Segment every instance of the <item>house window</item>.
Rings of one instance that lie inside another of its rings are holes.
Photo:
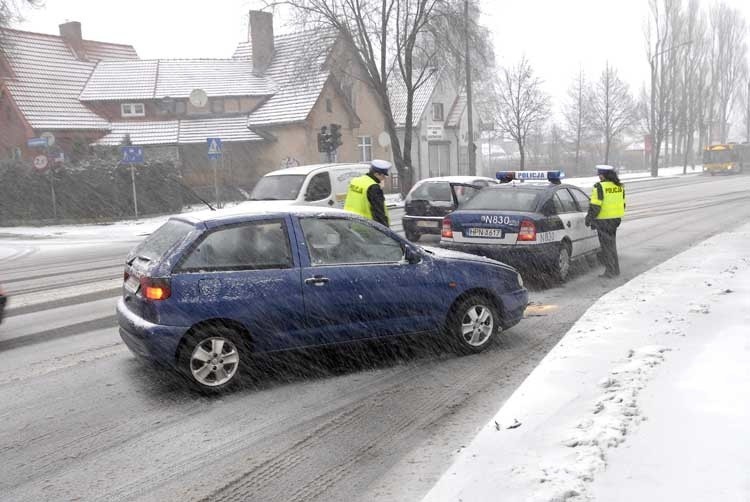
[[[328,113],[332,113],[333,112],[333,108],[332,101],[330,98],[326,98],[326,110]]]
[[[141,117],[145,116],[145,108],[143,103],[121,103],[121,113],[122,117]]]
[[[433,103],[432,106],[432,117],[433,121],[437,121],[440,122],[444,121],[444,115],[443,104],[441,103]]]
[[[358,139],[359,161],[362,162],[368,162],[372,160],[372,136],[359,136]]]
[[[224,100],[222,99],[213,99],[211,102],[211,111],[214,113],[223,113],[224,111]]]

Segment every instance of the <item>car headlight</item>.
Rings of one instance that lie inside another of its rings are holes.
[[[520,273],[517,273],[517,278],[519,287],[523,288],[524,287],[524,283],[522,277]]]

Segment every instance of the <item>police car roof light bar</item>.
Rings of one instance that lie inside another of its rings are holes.
[[[565,176],[564,172],[560,170],[554,171],[498,171],[496,174],[496,178],[502,183],[507,183],[514,180],[523,181],[548,181],[554,184],[559,184]]]

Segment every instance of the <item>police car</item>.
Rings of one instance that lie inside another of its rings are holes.
[[[405,198],[404,211],[402,222],[405,235],[408,240],[415,242],[423,235],[429,234],[440,235],[443,217],[462,205],[471,198],[481,189],[489,185],[497,184],[496,180],[488,177],[476,176],[443,176],[424,179],[415,184]]]
[[[496,173],[502,184],[486,187],[460,208],[444,218],[442,228],[440,246],[496,259],[513,265],[522,270],[533,272],[545,271],[561,282],[567,278],[572,260],[587,256],[595,256],[600,248],[595,230],[586,227],[584,222],[590,199],[580,188],[560,182],[564,175],[561,171],[507,171]]]

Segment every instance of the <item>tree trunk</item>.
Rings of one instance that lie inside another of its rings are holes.
[[[520,169],[521,171],[525,170],[525,153],[523,145],[521,141],[517,141],[518,147],[519,147],[520,161]]]

